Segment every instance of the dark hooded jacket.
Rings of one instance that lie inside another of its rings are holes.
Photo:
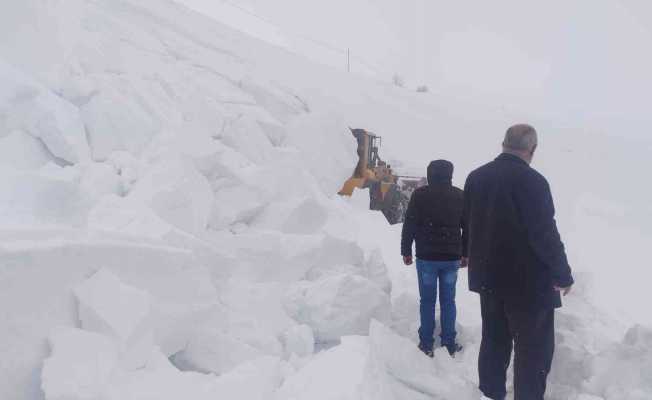
[[[465,189],[465,207],[464,252],[469,258],[469,290],[482,293],[491,293],[501,297],[515,307],[526,309],[560,307],[561,303],[560,294],[554,290],[554,286],[566,287],[573,284],[573,279],[564,248],[555,221],[555,209],[549,185],[545,178],[517,156],[503,153],[494,161],[472,172],[467,179]]]
[[[462,190],[452,185],[453,165],[450,161],[438,160],[430,163],[428,167],[428,185],[415,190],[412,195],[406,213],[402,231],[401,252],[403,256],[412,256],[412,243],[416,242],[416,257],[423,260],[432,261],[444,261],[459,260],[462,255],[462,237],[461,230],[464,199]]]

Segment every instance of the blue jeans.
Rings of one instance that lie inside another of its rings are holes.
[[[455,344],[456,333],[455,329],[456,317],[456,306],[455,299],[458,270],[460,265],[460,261],[428,261],[416,259],[420,297],[420,310],[421,326],[419,330],[420,341],[427,349],[432,349],[434,342],[435,318],[435,309],[439,282],[439,289],[441,333],[441,345]]]

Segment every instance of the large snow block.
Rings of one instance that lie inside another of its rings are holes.
[[[115,275],[104,269],[97,272],[89,279],[73,290],[79,303],[79,314],[84,329],[101,333],[114,338],[121,342],[126,342],[141,329],[150,311],[151,305],[151,300],[148,293],[123,284]]]
[[[234,118],[226,123],[223,130],[219,136],[222,142],[245,156],[251,161],[258,164],[262,163],[271,159],[273,147],[271,141],[253,116],[241,113],[238,117]]]
[[[181,135],[158,135],[148,149],[146,155],[154,154],[161,158],[172,158],[180,156],[187,157],[192,161],[199,172],[208,178],[210,182],[226,179],[233,179],[241,182],[253,168],[254,164],[242,154],[207,134],[203,134],[196,131],[191,131]]]
[[[86,140],[85,129],[78,110],[74,105],[59,97],[38,83],[0,60],[0,135],[15,130],[22,130],[41,140],[54,156],[71,164],[90,161],[88,144]]]
[[[315,337],[318,342],[329,342],[339,340],[341,336],[352,335],[367,335],[370,321],[376,319],[383,321],[389,321],[390,315],[390,300],[388,294],[384,292],[375,284],[367,279],[357,275],[349,274],[342,274],[327,277],[315,282],[302,281],[294,285],[289,289],[285,302],[286,309],[289,315],[299,322],[311,326],[315,333]]]
[[[272,124],[274,120],[278,121],[274,126],[281,130],[279,123],[287,123],[298,116],[309,111],[308,107],[299,96],[294,93],[271,82],[252,76],[247,76],[247,78],[241,81],[240,87],[254,98],[257,104],[272,115],[267,119],[261,118],[258,122],[266,129],[268,125]],[[271,141],[276,145],[282,145],[285,135],[279,133],[275,134],[269,133]]]
[[[212,206],[209,225],[213,229],[218,230],[225,229],[237,223],[247,223],[264,209],[266,202],[261,191],[253,187],[242,185],[235,185],[218,190],[215,194],[214,202]]]
[[[356,336],[342,337],[342,344],[318,354],[306,365],[294,374],[290,376],[284,381],[275,398],[277,400],[359,400],[358,388],[363,379],[368,352],[368,341],[366,337]]]
[[[321,247],[321,253],[317,259],[316,266],[321,267],[327,267],[339,265],[349,265],[362,266],[364,262],[364,252],[357,242],[340,239],[329,235],[324,237]]]
[[[11,400],[40,398],[40,370],[43,360],[48,356],[47,335],[56,327],[79,327],[79,317],[73,289],[85,281],[101,268],[107,269],[127,285],[150,293],[153,298],[152,313],[155,345],[160,346],[166,357],[183,349],[193,331],[205,318],[206,312],[218,303],[217,292],[211,282],[211,274],[204,268],[200,268],[193,252],[129,236],[84,230],[47,229],[31,230],[0,232],[0,264],[2,268],[0,275],[0,313],[3,317],[0,326],[0,377],[0,398]]]
[[[328,209],[314,198],[298,198],[280,202],[276,202],[269,205],[256,218],[253,222],[252,226],[259,229],[272,229],[291,234],[316,234],[323,228],[327,221],[329,216]]]
[[[316,233],[326,224],[328,217],[328,210],[313,198],[309,198],[302,201],[294,208],[289,212],[280,228],[281,231],[286,233],[303,234],[312,234]]]
[[[130,88],[121,88],[122,92],[115,88],[103,87],[86,104],[81,107],[81,114],[87,129],[93,159],[97,161],[105,161],[113,151],[124,150],[136,155],[143,150],[145,146],[160,129],[160,122],[137,100],[138,94],[129,92],[134,90]]]
[[[164,239],[174,231],[180,231],[157,215],[150,207],[128,197],[125,198],[114,195],[108,195],[100,199],[90,211],[88,217],[88,224],[89,228],[114,232],[151,239]]]
[[[268,203],[295,198],[306,198],[313,197],[326,199],[320,188],[315,176],[306,171],[305,160],[301,157],[302,155],[295,150],[282,148],[284,149],[275,149],[274,158],[262,166],[251,170],[244,178],[245,183],[262,191]],[[309,163],[315,162],[310,160]]]
[[[464,378],[465,373],[463,364],[450,362],[450,358],[447,353],[436,352],[434,361],[423,356],[412,341],[399,336],[378,321],[372,321],[369,331],[369,351],[363,380],[360,387],[360,399],[367,400],[386,400],[418,398],[467,399],[477,398],[477,389],[474,384]]]
[[[82,172],[80,183],[80,188],[91,200],[94,203],[106,195],[123,195],[123,183],[122,179],[115,169],[110,165],[102,163],[90,163],[81,168]]]
[[[313,331],[308,325],[298,325],[289,329],[282,335],[282,339],[284,346],[285,356],[288,358],[294,355],[301,357],[305,357],[313,354],[315,349],[315,340]]]
[[[408,291],[399,294],[392,298],[392,327],[395,332],[404,337],[414,337],[414,333],[418,331],[420,323],[419,319],[414,317],[419,316],[419,294],[414,292]]]
[[[105,398],[104,394],[111,385],[111,380],[119,360],[117,344],[106,336],[71,328],[62,328],[55,331],[49,338],[51,353],[50,357],[44,361],[41,377],[43,391],[47,400],[100,400]]]
[[[280,384],[282,377],[281,363],[278,358],[264,357],[243,365],[230,373],[219,377],[191,372],[182,372],[175,368],[161,352],[153,347],[144,366],[136,370],[123,369],[118,362],[118,352],[112,340],[99,334],[68,328],[59,331],[51,336],[52,356],[45,361],[42,376],[42,387],[46,400],[121,400],[128,399],[151,400],[176,400],[185,398],[199,400],[207,400],[225,397],[258,400],[269,399]]]
[[[197,263],[209,269],[214,279],[219,280],[228,278],[232,273],[237,263],[233,257],[216,248],[211,244],[173,226],[159,217],[151,208],[130,199],[110,195],[102,198],[88,214],[88,228],[105,231],[116,232],[122,234],[159,241],[173,246],[191,250],[197,259]]]
[[[629,329],[622,343],[617,343],[590,360],[589,364],[592,372],[591,377],[584,385],[588,392],[599,395],[608,400],[616,399],[629,400],[641,400],[650,398],[652,394],[652,330],[639,325]]]
[[[323,237],[318,254],[310,262],[311,267],[305,275],[305,279],[310,280],[317,280],[330,275],[345,273],[346,274],[355,274],[365,278],[376,284],[381,289],[389,294],[392,288],[392,284],[388,275],[388,271],[383,259],[382,253],[378,248],[372,251],[365,258],[365,252],[356,242],[335,237],[330,235],[327,235]]]
[[[216,309],[214,313],[206,318],[203,323],[195,325],[193,334],[189,338],[184,349],[174,356],[175,365],[184,370],[189,370],[220,374],[226,373],[243,363],[265,356],[281,357],[283,353],[283,346],[273,332],[256,319],[246,315],[242,315],[236,311],[225,309]]]
[[[120,197],[113,195],[109,195],[102,198],[90,211],[88,217],[88,228],[113,232],[151,240],[160,241],[169,245],[191,250],[197,258],[197,262],[209,269],[214,279],[218,280],[229,278],[237,263],[233,257],[216,248],[211,244],[173,226],[161,218],[149,207],[129,198]]]
[[[236,277],[250,280],[256,282],[294,282],[303,278],[312,265],[319,262],[319,256],[321,255],[322,237],[314,235],[288,235],[272,231],[259,233],[250,233],[238,235],[225,242],[233,251],[234,256],[239,260],[240,266],[233,272]]]
[[[363,270],[362,274],[368,279],[376,284],[384,291],[389,294],[392,289],[392,283],[388,275],[388,270],[383,257],[382,251],[379,249],[374,249],[364,262],[362,269]]]
[[[45,224],[67,226],[79,226],[83,224],[90,205],[88,200],[80,189],[74,172],[67,168],[62,168],[49,164],[50,168],[44,168],[37,171],[21,171],[0,169],[0,218],[5,226],[37,226]]]
[[[125,285],[112,273],[103,269],[94,274],[91,278],[74,289],[79,307],[79,316],[82,327],[86,330],[103,334],[114,339],[118,345],[123,355],[123,361],[126,367],[135,369],[144,366],[152,350],[153,342],[152,321],[150,317],[152,299],[147,292]]]
[[[337,193],[343,183],[351,176],[351,172],[355,167],[357,160],[355,141],[345,123],[336,115],[312,113],[295,118],[287,127],[288,134],[284,141],[284,145],[298,149],[306,166],[324,193],[331,194]],[[328,132],[328,134],[321,134],[317,132]]]
[[[106,163],[112,166],[121,179],[121,194],[128,194],[140,177],[141,172],[144,168],[142,162],[138,160],[131,154],[125,151],[118,151],[110,154]]]
[[[43,166],[54,159],[48,151],[43,142],[25,132],[16,130],[3,137],[0,132],[0,166],[12,167],[21,170],[33,170]]]
[[[164,220],[176,227],[191,234],[198,235],[206,229],[213,201],[213,194],[207,180],[194,167],[190,161],[179,158],[168,162],[155,164],[139,181],[129,196],[148,205]]]
[[[265,356],[242,364],[233,370],[221,376],[212,386],[212,393],[217,394],[221,398],[230,399],[263,400],[268,400],[273,399],[274,394],[280,385],[283,379],[283,364],[278,357]]]
[[[137,370],[128,370],[121,368],[118,362],[118,352],[112,340],[99,334],[68,328],[56,332],[50,339],[53,354],[44,362],[42,377],[42,387],[46,400],[123,400],[127,399],[150,400],[177,400],[181,399],[208,400],[222,398],[257,400],[266,400],[272,398],[273,394],[280,385],[283,377],[283,364],[278,357],[262,357],[243,364],[232,371],[219,377],[191,372],[182,372],[175,368],[160,351],[153,348],[145,365]]]
[[[256,321],[269,336],[280,337],[298,324],[286,314],[283,304],[284,297],[288,284],[280,282],[252,282],[248,280],[230,279],[219,283],[220,302],[224,305],[231,315],[240,316],[255,316]]]
[[[204,374],[193,372],[181,372],[169,363],[168,359],[161,354],[155,354],[146,368],[129,374],[124,379],[116,380],[114,388],[110,391],[107,400],[178,400],[182,399],[203,400],[228,399],[265,400],[272,398],[272,394],[279,386],[283,376],[282,363],[277,357],[263,357],[247,362],[230,372],[218,377],[212,374]]]
[[[192,337],[183,351],[174,356],[174,361],[177,366],[184,370],[190,370],[208,373],[222,374],[230,371],[234,368],[243,363],[266,355],[266,354],[250,344],[238,339],[236,336],[220,330],[204,330],[197,333]]]

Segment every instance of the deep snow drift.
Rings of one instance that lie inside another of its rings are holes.
[[[459,300],[460,334],[467,350],[454,361],[438,350],[434,362],[417,353],[414,341],[418,317],[414,270],[398,265],[398,227],[388,227],[382,215],[368,211],[365,192],[346,200],[333,195],[355,165],[354,141],[346,126],[362,126],[386,135],[384,154],[404,162],[405,170],[447,153],[459,165],[458,180],[473,166],[493,155],[496,138],[514,115],[455,100],[420,95],[318,66],[163,0],[52,0],[3,3],[0,15],[0,314],[0,398],[5,399],[277,399],[478,399],[475,360],[479,344],[478,300],[465,291],[462,271]],[[559,316],[557,363],[551,381],[551,400],[638,400],[652,397],[652,331],[624,316],[619,322],[597,306],[590,275],[577,268],[578,287]],[[560,181],[561,219],[567,221],[569,248],[583,249],[577,260],[606,269],[605,261],[585,250],[587,230],[619,229],[640,250],[650,235],[610,223],[614,220],[627,221],[616,202],[579,191],[554,168],[557,162],[574,165],[563,149],[575,150],[580,136],[568,141],[551,138],[543,168]],[[476,150],[463,151],[469,138],[476,138]],[[614,145],[605,137],[601,150]],[[605,177],[618,175],[604,166]]]

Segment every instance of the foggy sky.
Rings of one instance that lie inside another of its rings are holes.
[[[291,35],[299,33],[341,48],[351,48],[353,53],[377,67],[381,74],[401,73],[412,87],[425,83],[436,93],[528,111],[566,124],[584,125],[618,134],[647,137],[652,119],[648,111],[652,90],[652,6],[646,0],[549,0],[544,2],[511,0],[482,1],[406,0],[230,0],[279,25]],[[221,0],[179,0],[202,10],[214,10]]]

